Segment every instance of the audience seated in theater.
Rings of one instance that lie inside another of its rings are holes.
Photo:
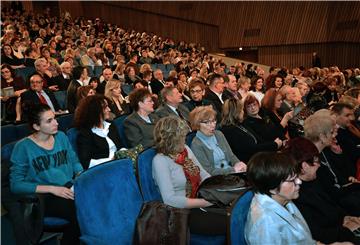
[[[105,87],[108,81],[110,81],[113,77],[113,73],[110,67],[105,66],[102,72],[102,80],[100,77],[100,83],[97,88],[97,92],[100,94],[104,94],[105,92]]]
[[[77,106],[78,101],[76,100],[76,96],[77,90],[80,86],[84,86],[84,81],[87,75],[87,68],[85,67],[78,66],[74,68],[73,72],[73,76],[67,90],[67,108],[71,114],[72,113],[74,112]]]
[[[292,117],[293,119],[293,110],[290,111],[284,114],[283,116],[279,114],[279,110],[281,106],[282,102],[282,96],[279,91],[273,88],[268,90],[267,90],[264,97],[262,102],[261,111],[262,117],[266,120],[270,120],[273,124],[274,125],[276,130],[279,135],[283,134],[285,135],[287,134],[287,130],[288,122]]]
[[[121,62],[119,62],[116,66],[116,67],[113,73],[113,78],[120,80],[124,82],[125,82],[125,73],[124,75],[125,67],[125,63]]]
[[[128,66],[125,71],[125,83],[128,84],[132,85],[136,80],[141,80],[141,79],[137,74],[136,76],[135,70],[133,66]]]
[[[221,121],[221,117],[223,102],[222,94],[225,88],[225,85],[223,77],[219,74],[213,73],[208,76],[208,81],[209,85],[207,89],[206,87],[205,93],[205,97],[204,98],[209,101],[214,105],[214,109],[216,110],[217,114],[217,121]]]
[[[164,88],[165,83],[162,71],[160,69],[156,69],[153,73],[154,74],[154,78],[151,80],[150,85],[152,93],[155,94],[160,95],[160,91]]]
[[[294,110],[296,97],[295,89],[288,85],[283,85],[279,91],[279,92],[282,97],[282,102],[280,108],[277,110],[276,110],[278,114],[282,117],[287,113],[293,110]]]
[[[105,162],[113,160],[115,152],[121,148],[122,146],[121,140],[115,125],[110,123],[107,121],[110,117],[110,109],[108,106],[108,102],[103,95],[94,95],[83,98],[80,102],[75,112],[75,127],[80,131],[77,139],[78,155],[83,168],[86,169]]]
[[[296,164],[292,157],[287,154],[272,152],[260,152],[253,156],[248,163],[247,177],[253,187],[255,194],[252,200],[245,227],[245,239],[248,244],[304,244],[313,245],[318,244],[313,239],[309,228],[301,213],[292,201],[299,197],[299,191],[302,181],[298,178],[298,174]]]
[[[185,106],[180,103],[184,100],[182,100],[182,94],[180,93],[179,92],[177,88],[173,87],[164,87],[161,92],[161,96],[163,100],[163,104],[156,110],[156,113],[160,118],[165,117],[171,115],[176,116],[186,121],[187,122],[189,122],[189,111]]]
[[[49,77],[54,77],[58,76],[61,72],[58,61],[50,56],[50,51],[49,47],[46,46],[42,48],[41,51],[42,58],[46,58],[44,59],[48,62],[48,66],[47,70],[51,72],[51,76]]]
[[[132,91],[129,96],[130,104],[133,110],[132,114],[127,117],[124,122],[124,127],[126,139],[130,147],[134,147],[140,144],[145,148],[147,148],[154,145],[154,139],[153,132],[155,125],[159,118],[154,112],[154,104],[152,96],[150,92],[145,88],[140,88]]]
[[[115,117],[118,117],[122,115],[130,114],[131,111],[130,106],[126,98],[123,97],[121,89],[121,82],[118,80],[114,79],[110,79],[107,83],[105,87],[105,95],[109,101],[109,107],[111,111],[111,113],[113,113]]]
[[[58,91],[59,89],[57,85],[55,83],[53,74],[49,69],[49,65],[48,61],[44,58],[38,58],[34,63],[36,71],[42,78],[44,83],[43,84],[44,88],[46,88],[52,91]]]
[[[248,94],[249,94],[249,90],[251,85],[251,79],[249,77],[245,76],[241,76],[238,81],[239,87],[238,91],[241,99],[245,99]]]
[[[16,121],[26,121],[29,114],[29,107],[33,104],[46,104],[50,107],[53,112],[61,111],[59,105],[53,93],[49,90],[43,88],[43,79],[39,74],[35,73],[35,74],[31,75],[29,81],[30,86],[28,90],[22,93],[17,102],[21,109],[17,111]]]
[[[68,62],[63,62],[60,66],[61,72],[58,76],[54,77],[54,85],[57,85],[60,91],[67,91],[69,85],[72,79],[72,67],[70,63]]]
[[[335,165],[342,165],[341,169],[348,168],[348,166],[345,161],[347,156],[341,153],[341,151],[336,143],[336,139],[337,129],[335,120],[328,110],[320,110],[315,113],[306,119],[304,125],[305,137],[314,143],[320,154],[320,167],[317,172],[318,179],[324,190],[329,196],[343,208],[346,210],[349,215],[360,216],[360,183],[353,176],[343,177],[337,170],[340,166]]]
[[[335,115],[337,126],[338,124],[338,129],[336,138],[337,142],[340,146],[344,153],[350,158],[352,162],[354,167],[356,163],[360,158],[360,148],[358,147],[360,144],[360,137],[352,133],[349,129],[349,127],[352,127],[351,121],[355,120],[354,119],[354,108],[349,104],[341,103],[337,103],[331,107],[331,112]]]
[[[271,76],[270,82],[269,86],[266,87],[266,90],[273,88],[276,90],[279,90],[284,84],[284,78],[280,75],[276,75],[278,74]]]
[[[310,89],[308,84],[302,81],[300,81],[296,83],[296,86],[299,90],[302,97],[302,103],[305,105],[307,105],[308,101],[308,97],[307,99]]]
[[[82,66],[89,66],[93,68],[96,66],[100,66],[101,62],[100,59],[99,61],[95,55],[96,54],[95,49],[94,47],[90,47],[92,48],[88,48],[86,54],[85,54],[81,56],[81,62],[80,62]]]
[[[268,141],[260,140],[260,137],[254,132],[250,128],[246,128],[242,123],[244,119],[243,101],[232,98],[225,101],[223,108],[223,112],[220,131],[221,130],[230,146],[233,152],[237,157],[239,159],[247,163],[251,157],[256,153],[262,151],[277,151],[282,145],[282,141],[278,137],[273,141]],[[251,95],[246,98],[247,101],[249,101]]]
[[[44,104],[39,104],[31,106],[28,116],[29,124],[34,133],[18,142],[15,146],[11,155],[10,182],[11,192],[18,195],[39,194],[44,203],[44,215],[66,219],[69,223],[64,229],[61,244],[79,244],[79,240],[80,232],[76,216],[74,202],[74,193],[71,188],[73,184],[73,177],[80,174],[83,169],[66,135],[62,132],[58,131],[58,124],[55,118],[55,114],[49,106]],[[36,75],[31,78],[40,82],[40,76]]]
[[[84,98],[88,96],[95,95],[96,93],[96,92],[92,87],[91,85],[87,85],[85,86],[81,86],[77,88],[76,98],[78,102],[78,103]]]
[[[250,94],[245,98],[244,103],[244,110],[245,118],[243,122],[244,127],[251,130],[255,133],[255,136],[259,142],[264,142],[273,141],[278,138],[282,140],[286,140],[285,134],[283,130],[278,130],[277,126],[270,120],[264,117],[259,114],[260,110],[260,104],[258,100],[254,96]]]
[[[253,76],[251,80],[251,84],[249,93],[255,96],[258,100],[260,104],[261,105],[263,97],[264,97],[264,80],[262,77],[258,76]]]
[[[224,77],[225,85],[225,89],[223,93],[222,98],[224,101],[224,102],[228,99],[232,98],[241,99],[242,97],[238,91],[238,84],[235,76],[231,75],[228,75]]]
[[[197,190],[201,182],[210,176],[203,168],[189,147],[185,145],[185,140],[186,136],[189,131],[188,125],[182,120],[176,117],[169,116],[161,119],[157,123],[154,130],[155,145],[157,153],[153,160],[152,169],[152,175],[160,191],[164,203],[171,206],[179,208],[186,208],[190,209],[189,221],[188,225],[191,233],[197,234],[218,235],[222,235],[226,233],[226,215],[211,212],[207,212],[200,208],[212,206],[212,204],[201,198],[196,197]]]
[[[290,140],[287,145],[286,149],[284,151],[290,154],[295,159],[299,173],[299,178],[301,179],[302,183],[299,193],[299,198],[294,201],[309,226],[311,232],[314,239],[326,244],[336,242],[348,241],[357,244],[360,242],[360,238],[356,238],[353,232],[360,227],[360,217],[348,216],[346,211],[341,208],[338,204],[331,199],[316,179],[317,170],[320,166],[319,152],[315,145],[308,139],[299,137]]]
[[[16,76],[15,71],[11,67],[11,66],[7,64],[3,64],[1,67],[1,111],[2,119],[9,121],[15,121],[16,117],[16,106],[17,98],[19,98],[22,93],[26,91],[25,83],[22,77]],[[5,90],[12,87],[15,92],[12,94],[5,94]]]
[[[327,86],[326,92],[325,92],[324,96],[326,100],[329,105],[333,103],[335,103],[339,101],[339,97],[337,89],[338,89],[338,79],[337,81],[336,77],[330,76],[332,77],[327,77],[324,81],[324,82]]]
[[[1,60],[2,64],[6,64],[10,65],[13,69],[22,68],[26,66],[23,63],[23,59],[20,59],[15,56],[14,55],[11,46],[7,44],[3,44],[2,47]]]
[[[210,101],[203,98],[205,94],[205,90],[206,86],[205,85],[202,81],[198,79],[193,79],[189,84],[189,89],[191,100],[189,101],[184,102],[184,104],[188,109],[191,112],[195,107],[199,106],[203,106],[212,105],[212,103]]]
[[[246,164],[239,160],[232,151],[226,139],[221,131],[216,130],[216,113],[212,106],[198,106],[190,114],[191,126],[193,131],[197,130],[196,135],[192,141],[191,148],[196,157],[207,172],[212,175],[225,174],[237,172],[246,172]]]
[[[92,86],[92,87],[97,93],[97,89],[100,83],[99,78],[97,77],[92,77],[91,79],[90,77],[89,85]]]

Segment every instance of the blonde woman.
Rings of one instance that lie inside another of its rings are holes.
[[[188,224],[191,233],[198,234],[221,235],[226,234],[226,215],[203,211],[203,208],[213,205],[204,199],[195,197],[197,190],[201,182],[211,176],[203,168],[190,148],[185,145],[185,139],[189,129],[187,123],[178,117],[169,116],[160,119],[156,124],[154,130],[154,136],[155,146],[157,153],[152,162],[152,175],[160,191],[164,203],[174,207],[191,209]]]
[[[127,100],[123,97],[121,89],[121,85],[120,81],[115,79],[110,79],[107,83],[105,87],[105,96],[112,102],[109,104],[109,108],[110,108],[112,113],[117,117],[125,114],[129,114],[130,112],[130,108]]]

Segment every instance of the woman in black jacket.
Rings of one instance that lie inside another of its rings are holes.
[[[224,102],[223,111],[220,131],[222,131],[235,155],[242,161],[246,162],[256,153],[262,151],[275,151],[282,146],[282,142],[278,137],[273,141],[265,141],[260,138],[254,131],[249,128],[245,127],[242,123],[244,119],[243,103],[241,101],[234,98],[232,98]],[[256,101],[256,98],[252,95],[248,95],[254,98]]]
[[[94,96],[89,96],[81,100],[75,114],[75,125],[79,132],[78,138],[77,138],[78,154],[79,159],[84,169],[86,169],[102,163],[113,160],[116,151],[123,147],[116,126],[106,121],[110,118],[110,109],[108,105],[108,102],[104,96],[100,95],[92,95]]]

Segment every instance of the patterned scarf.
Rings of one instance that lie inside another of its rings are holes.
[[[184,148],[184,150],[180,153],[174,156],[170,155],[171,158],[178,164],[182,166],[187,182],[186,183],[186,197],[191,198],[196,198],[197,191],[199,187],[201,181],[200,174],[200,168],[189,158],[188,157],[188,153],[186,148]]]

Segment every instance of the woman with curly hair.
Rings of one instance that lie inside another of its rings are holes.
[[[93,166],[109,161],[113,159],[116,151],[123,147],[117,130],[115,125],[106,121],[110,119],[110,110],[107,99],[101,95],[94,95],[92,96],[87,96],[80,101],[75,113],[75,127],[80,131],[77,139],[78,155],[80,161],[84,169],[87,169]]]

